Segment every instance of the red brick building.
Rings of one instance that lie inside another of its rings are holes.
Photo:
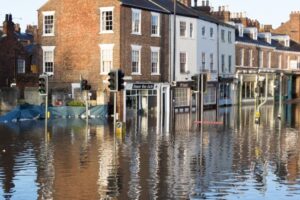
[[[102,82],[108,78],[107,74],[112,69],[122,69],[125,73],[125,77],[127,78],[125,92],[119,94],[119,106],[118,110],[122,115],[122,108],[127,101],[129,107],[133,107],[137,109],[151,108],[150,99],[155,96],[153,107],[157,108],[160,97],[161,86],[164,82],[168,82],[169,64],[169,35],[167,27],[169,26],[168,12],[149,0],[120,0],[77,1],[76,3],[72,0],[50,0],[38,10],[38,22],[40,29],[38,34],[39,46],[39,55],[40,59],[39,64],[41,71],[53,76],[50,77],[50,88],[64,88],[67,93],[72,93],[79,85],[80,76],[88,80],[92,87],[92,92],[99,99],[105,94],[109,94],[107,88],[107,84]],[[138,89],[140,86],[148,88],[142,90]]]
[[[291,12],[290,17],[290,18],[287,22],[283,23],[279,27],[272,31],[274,33],[282,34],[286,34],[290,36],[292,40],[296,41],[296,42],[300,43],[300,11],[294,11],[296,12]]]
[[[23,90],[25,86],[30,86],[34,85],[37,79],[36,73],[37,71],[34,66],[35,60],[34,52],[35,48],[34,43],[34,38],[31,32],[25,33],[21,33],[20,28],[12,22],[12,15],[6,15],[5,21],[3,22],[3,26],[2,35],[0,38],[0,87],[9,87],[16,84],[16,86]],[[35,30],[34,28],[31,30]]]

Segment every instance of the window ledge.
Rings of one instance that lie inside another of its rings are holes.
[[[143,74],[139,73],[131,73],[131,75],[134,75],[139,76]]]
[[[99,35],[100,34],[111,34],[115,32],[111,31],[100,31]]]
[[[151,75],[156,76],[160,76],[162,74],[158,73],[151,73]]]
[[[151,34],[151,37],[155,37],[160,38],[162,36],[158,35]]]
[[[140,33],[133,32],[130,34],[135,35],[139,35],[139,36],[143,34]]]
[[[45,37],[50,37],[48,36],[52,37],[50,36],[55,36],[54,32],[53,34],[46,34],[44,32],[42,36]]]

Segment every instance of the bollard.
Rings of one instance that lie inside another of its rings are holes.
[[[117,121],[116,126],[116,136],[120,139],[122,139],[125,134],[125,124],[123,122]]]

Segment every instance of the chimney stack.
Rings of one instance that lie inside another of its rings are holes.
[[[15,30],[15,26],[13,22],[12,21],[12,15],[10,14],[6,14],[5,17],[5,21],[3,23],[3,33],[7,35],[8,36],[13,35]]]

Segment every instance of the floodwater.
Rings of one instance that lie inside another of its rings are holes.
[[[175,131],[171,133],[162,132],[157,124],[157,120],[150,115],[128,118],[127,123],[127,129],[125,134],[113,134],[111,123],[105,120],[98,119],[87,122],[79,119],[64,119],[48,121],[47,131],[44,127],[44,121],[32,121],[0,125],[0,199],[30,200],[37,199],[81,199],[85,200],[108,199],[228,199],[247,199],[251,200],[266,199],[300,199],[300,140],[299,136],[300,120],[300,105],[288,105],[284,110],[281,121],[277,119],[277,108],[272,105],[263,106],[261,124],[258,126],[254,124],[254,107],[239,107],[222,108],[205,112],[204,121],[222,121],[223,125],[204,125],[202,134],[193,122],[195,117],[188,114],[177,114],[174,121]]]

